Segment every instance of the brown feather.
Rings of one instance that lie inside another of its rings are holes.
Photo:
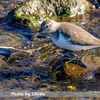
[[[80,27],[76,25],[66,22],[61,22],[60,25],[60,29],[62,30],[62,34],[67,37],[70,37],[72,42],[75,44],[86,45],[100,45],[100,40],[92,35],[91,34]]]

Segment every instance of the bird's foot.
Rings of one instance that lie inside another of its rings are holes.
[[[78,56],[75,56],[75,57],[71,59],[68,61],[65,62],[68,63],[69,63],[75,60],[77,60]]]
[[[78,56],[74,53],[71,52],[71,53],[66,54],[64,58],[62,59],[64,62],[64,59],[66,63],[69,63],[75,61],[73,60],[77,60]]]

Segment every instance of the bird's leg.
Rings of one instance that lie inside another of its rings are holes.
[[[65,63],[69,63],[77,59],[78,56],[75,56],[75,57]]]
[[[82,57],[78,58],[81,60],[79,61],[82,61],[84,57],[87,53],[89,50],[88,48],[87,50],[83,50],[83,52]]]
[[[71,52],[70,55],[68,53],[67,56],[68,56],[67,58],[65,57],[64,59],[68,59],[69,61],[66,61],[66,63],[68,63],[71,62],[75,60],[79,57],[77,55],[75,55],[76,54]],[[70,57],[68,58],[68,57]]]
[[[82,61],[84,57],[87,53],[89,50],[90,49],[85,50],[87,51],[83,50],[82,57],[79,58],[78,55],[72,58],[72,57],[68,56],[73,59],[70,60],[65,63],[67,63],[71,62],[77,59],[78,60]]]

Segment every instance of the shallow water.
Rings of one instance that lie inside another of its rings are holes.
[[[65,92],[74,91],[79,91],[83,92],[92,91],[100,91],[100,85],[99,87],[100,81],[99,82],[100,77],[100,73],[99,69],[100,65],[100,48],[91,50],[88,54],[84,59],[83,62],[87,67],[86,72],[85,70],[85,75],[72,78],[68,77],[64,79],[60,78],[63,80],[58,81],[52,78],[53,77],[52,66],[50,65],[57,66],[58,63],[51,64],[54,60],[54,62],[58,62],[61,56],[65,54],[63,50],[59,48],[58,48],[53,44],[47,46],[47,47],[43,47],[44,46],[47,44],[52,43],[52,42],[47,34],[39,34],[35,39],[32,35],[36,34],[34,27],[33,29],[23,26],[16,24],[11,23],[13,22],[3,22],[3,20],[1,24],[0,22],[0,46],[4,46],[17,48],[27,50],[31,49],[35,49],[41,47],[43,48],[33,51],[31,55],[27,53],[23,52],[19,52],[18,50],[4,49],[0,49],[0,92],[5,91],[3,92],[10,91],[37,91],[37,90],[50,92],[53,91],[53,92],[58,91],[67,91]],[[66,19],[61,20],[63,21],[68,21],[77,25],[83,28],[89,32],[96,37],[100,38],[100,10],[96,9],[98,10],[92,10],[88,13],[84,15],[78,16],[74,18]],[[6,16],[8,12],[12,9],[19,3],[25,1],[23,0],[14,0],[16,1],[10,0],[8,1],[2,0],[0,2],[0,16],[1,18]],[[62,99],[70,99],[67,97],[63,97],[65,98],[59,98]],[[35,98],[41,99],[41,97],[37,97]],[[51,99],[58,99],[55,97]],[[88,97],[88,99],[94,99],[89,97]],[[49,97],[45,99],[50,99]]]

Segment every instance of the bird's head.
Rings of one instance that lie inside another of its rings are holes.
[[[39,32],[51,33],[56,31],[59,27],[59,23],[50,19],[46,19],[46,20],[42,22]]]

